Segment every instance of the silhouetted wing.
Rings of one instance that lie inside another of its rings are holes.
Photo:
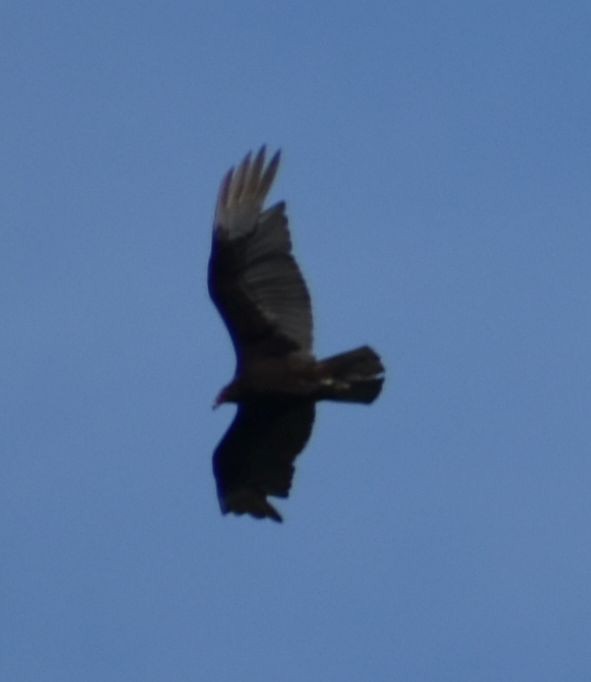
[[[226,324],[234,345],[239,365],[255,357],[279,356],[295,351],[312,352],[312,318],[310,296],[301,272],[291,253],[291,243],[283,201],[265,210],[263,204],[276,174],[279,162],[278,151],[265,168],[265,147],[252,159],[249,153],[235,171],[231,169],[225,177],[220,187],[215,216],[208,280],[210,295]]]
[[[267,400],[240,404],[233,422],[215,451],[213,458],[213,469],[216,480],[220,506],[223,513],[249,514],[257,518],[269,517],[280,522],[282,517],[267,500],[267,496],[288,497],[294,471],[294,460],[304,447],[310,436],[315,416],[315,406],[313,402],[297,400]]]

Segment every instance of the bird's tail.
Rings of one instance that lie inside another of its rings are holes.
[[[349,402],[372,403],[380,393],[384,379],[383,377],[384,369],[380,358],[374,350],[367,346],[363,346],[354,350],[339,354],[319,362],[321,386],[319,392],[319,399]]]

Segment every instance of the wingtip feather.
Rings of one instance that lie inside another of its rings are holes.
[[[269,162],[265,171],[264,172],[260,182],[259,189],[260,193],[264,196],[267,194],[275,178],[279,165],[281,157],[281,151],[279,148]]]
[[[238,489],[219,497],[220,507],[223,515],[230,513],[238,515],[248,514],[258,519],[269,518],[278,523],[283,523],[283,518],[279,513],[270,503],[264,494],[251,489]]]
[[[225,175],[220,186],[214,221],[214,229],[223,231],[229,234],[235,232],[242,234],[251,228],[262,209],[264,202],[276,175],[280,160],[281,150],[276,151],[265,168],[266,152],[266,145],[262,145],[254,157],[250,150],[236,168],[232,167]]]

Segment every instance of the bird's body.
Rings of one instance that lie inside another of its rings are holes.
[[[317,370],[317,365],[314,358],[294,355],[289,355],[284,358],[277,358],[273,357],[255,360],[247,365],[230,384],[223,389],[221,395],[225,398],[224,402],[240,402],[263,395],[273,394],[279,396],[285,394],[306,396],[313,392],[316,380]]]
[[[293,462],[308,440],[315,417],[315,403],[320,400],[370,403],[379,395],[383,381],[383,367],[377,354],[366,346],[320,361],[315,359],[312,349],[312,318],[310,298],[307,287],[292,253],[284,202],[280,202],[263,211],[263,203],[274,179],[279,161],[278,152],[265,167],[265,151],[263,147],[252,161],[249,154],[235,171],[231,169],[222,182],[216,208],[208,281],[210,294],[226,324],[236,350],[237,362],[234,379],[219,394],[216,404],[231,402],[239,404],[236,418],[215,451],[213,464],[222,512],[247,513],[258,518],[268,517],[280,522],[281,517],[268,501],[267,496],[287,497],[293,476]]]

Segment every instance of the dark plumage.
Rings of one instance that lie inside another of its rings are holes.
[[[213,467],[222,511],[281,521],[281,517],[266,496],[288,497],[293,476],[295,459],[305,446],[311,434],[317,400],[372,403],[381,391],[384,369],[378,355],[366,346],[318,362],[312,353],[312,316],[309,292],[292,252],[284,201],[263,210],[263,204],[275,177],[279,163],[278,151],[265,167],[265,147],[253,158],[248,154],[236,170],[231,169],[222,180],[215,213],[208,283],[211,297],[226,324],[236,352],[237,362],[234,379],[219,394],[216,403],[233,402],[238,404],[236,417],[214,452]]]

